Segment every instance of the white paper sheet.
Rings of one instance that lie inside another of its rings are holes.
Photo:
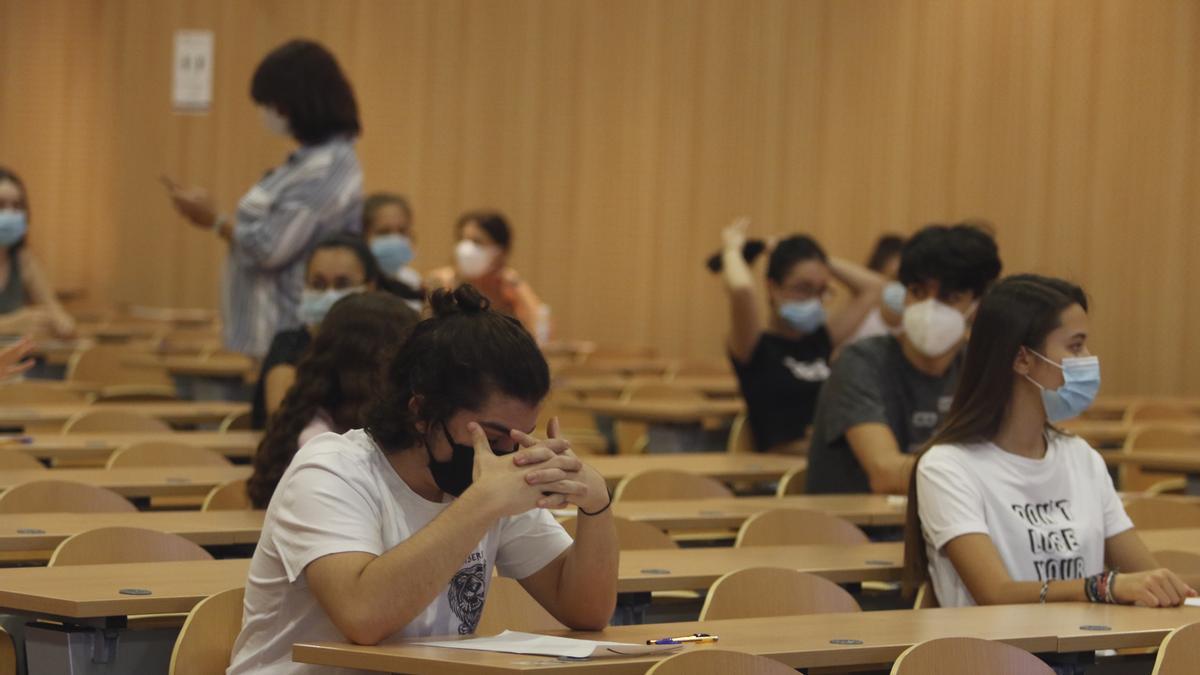
[[[1186,598],[1184,604],[1187,606],[1191,606],[1200,607],[1200,596],[1195,598]]]
[[[212,102],[214,35],[211,30],[180,30],[175,32],[174,41],[174,48],[172,96],[173,106],[177,111],[202,112],[209,110]]]
[[[481,637],[440,642],[421,642],[416,644],[445,648],[571,658],[592,658],[642,655],[679,649],[679,645],[648,645],[586,640],[549,636],[507,630],[493,637]]]

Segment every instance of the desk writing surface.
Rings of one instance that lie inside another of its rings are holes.
[[[203,546],[242,544],[253,544],[258,541],[265,515],[264,511],[151,511],[127,513],[52,513],[0,514],[0,551],[15,552],[50,551],[68,537],[81,532],[103,527],[137,527],[177,534]]]
[[[1102,453],[1107,464],[1111,466],[1118,466],[1124,464],[1136,465],[1149,470],[1168,472],[1200,473],[1200,449],[1182,449],[1164,449],[1142,450],[1130,453],[1118,452],[1106,452]]]
[[[109,489],[128,497],[205,495],[214,487],[229,481],[248,478],[251,473],[251,466],[175,466],[170,467],[102,469],[65,469],[8,471],[0,472],[0,491],[21,483],[37,480],[59,480],[80,482]]]
[[[788,508],[818,511],[842,518],[857,525],[904,525],[906,513],[906,501],[885,495],[863,494],[832,494],[828,495],[791,495],[783,497],[763,496],[676,500],[625,500],[613,505],[614,514],[633,520],[647,522],[665,530],[738,528],[749,516],[771,509]]]
[[[601,456],[584,456],[583,461],[597,470],[610,482],[614,483],[633,472],[652,469],[667,469],[685,471],[708,476],[725,481],[750,480],[776,480],[789,470],[807,466],[807,461],[804,457],[767,454],[734,454],[715,452],[711,453],[677,453]]]
[[[696,424],[712,418],[731,418],[744,411],[746,405],[740,400],[668,401],[659,400],[624,402],[613,399],[591,399],[582,401],[562,403],[564,407],[625,420],[638,421],[653,424]]]
[[[249,568],[250,559],[93,565],[0,569],[0,610],[27,615],[45,615],[79,619],[124,616],[133,614],[186,613],[197,603],[212,594],[243,585]],[[122,595],[120,589],[143,589],[151,591],[151,595]]]
[[[40,404],[24,406],[0,406],[0,425],[11,426],[35,422],[40,423],[64,422],[77,413],[84,411],[104,410],[127,410],[171,422],[188,423],[219,422],[229,415],[249,412],[249,403],[212,401],[157,401],[136,403],[130,402],[94,404]]]
[[[766,656],[797,668],[852,666],[890,663],[911,645],[940,637],[965,636],[1006,642],[1032,653],[1096,649],[1093,645],[1155,646],[1174,628],[1200,619],[1200,607],[1165,610],[1074,603],[1061,604],[888,611],[611,627],[599,633],[573,633],[579,637],[637,643],[650,639],[702,631],[720,636],[719,644],[686,646],[689,650],[714,648],[742,651]],[[292,655],[298,662],[385,672],[402,672],[414,675],[485,675],[532,672],[559,675],[642,675],[660,656],[566,662],[544,657],[462,651],[407,645],[368,647],[335,643],[297,644]],[[1080,625],[1107,625],[1111,630],[1081,636]],[[831,640],[862,640],[862,644],[832,644]]]
[[[776,546],[735,548],[727,547],[623,551],[620,557],[618,589],[622,592],[640,592],[674,590],[705,590],[722,575],[749,567],[787,567],[819,575],[839,583],[899,580],[903,562],[903,544],[899,542],[854,545]]]
[[[165,442],[191,444],[210,449],[230,458],[248,458],[253,456],[262,435],[262,431],[231,431],[224,433],[209,431],[173,431],[167,432],[132,433],[73,433],[68,435],[39,433],[35,434],[0,437],[0,452],[18,451],[40,459],[63,459],[104,462],[116,450],[129,444],[147,442]]]

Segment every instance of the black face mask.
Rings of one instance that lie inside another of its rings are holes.
[[[475,452],[474,446],[456,443],[450,435],[446,426],[442,424],[444,436],[452,451],[452,456],[450,460],[445,462],[440,462],[435,459],[430,448],[430,443],[426,443],[427,452],[429,456],[429,467],[436,485],[444,492],[458,498],[473,483],[473,468]]]

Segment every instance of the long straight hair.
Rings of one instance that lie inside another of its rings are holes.
[[[974,443],[989,440],[995,436],[1011,407],[1014,378],[1013,364],[1021,348],[1043,351],[1045,338],[1061,325],[1061,312],[1075,304],[1088,311],[1088,300],[1082,288],[1060,279],[1027,274],[1008,277],[991,288],[982,300],[971,330],[960,380],[947,418],[918,456],[909,485],[905,538],[904,590],[910,597],[928,577],[928,563],[925,540],[919,516],[917,469],[924,452],[935,445]]]

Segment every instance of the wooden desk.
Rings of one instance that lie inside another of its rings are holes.
[[[1185,492],[1190,495],[1200,495],[1200,449],[1163,449],[1161,450],[1150,450],[1127,453],[1119,451],[1109,451],[1101,452],[1109,466],[1119,466],[1125,464],[1131,464],[1152,471],[1187,473]]]
[[[894,526],[904,524],[906,513],[906,500],[882,495],[794,495],[781,498],[772,496],[689,500],[623,501],[612,506],[617,516],[649,523],[663,530],[698,530],[737,529],[750,516],[770,509],[791,508],[819,511],[845,519],[857,525]],[[562,514],[574,515],[573,510]]]
[[[565,633],[577,637],[635,643],[655,638],[703,631],[720,636],[720,642],[712,647],[696,645],[684,649],[716,648],[760,654],[797,668],[856,666],[890,663],[913,644],[940,637],[963,636],[1002,641],[1031,652],[1082,651],[1104,648],[1157,646],[1171,630],[1200,619],[1200,608],[1154,609],[1080,603],[1056,603],[1043,606],[1005,606],[889,611],[611,627],[599,633]],[[556,675],[641,675],[662,656],[563,662],[548,657],[463,651],[413,645],[367,646],[334,643],[296,644],[292,655],[297,662],[380,672],[401,672],[413,675],[485,675],[532,672]],[[1110,631],[1082,631],[1079,626],[1104,625]],[[833,644],[834,640],[860,640],[861,644]]]
[[[750,567],[787,567],[818,575],[839,583],[899,580],[903,562],[903,544],[898,542],[845,545],[755,547],[738,548],[726,547],[625,551],[621,553],[620,560],[618,590],[624,593],[675,590],[705,590],[724,574]]]
[[[255,373],[255,363],[250,358],[238,355],[223,355],[211,356],[189,355],[131,354],[123,357],[123,363],[133,366],[142,366],[163,367],[173,376],[203,377],[212,378],[245,378],[248,373]]]
[[[78,533],[101,527],[134,527],[151,529],[180,535],[202,546],[215,546],[257,543],[265,515],[264,511],[149,511],[130,513],[62,513],[0,514],[0,553],[6,560],[45,561],[59,544],[68,537]]]
[[[627,475],[640,470],[657,469],[675,469],[708,476],[724,481],[739,481],[776,480],[790,470],[807,466],[806,457],[765,454],[732,454],[715,452],[603,456],[585,456],[583,460],[602,474],[610,484],[614,484]]]
[[[185,613],[209,595],[244,584],[250,563],[249,558],[224,560],[94,565],[0,569],[0,609],[14,613],[70,619],[92,619],[140,614]],[[153,594],[142,596],[119,594],[120,589],[147,589]]]
[[[205,466],[183,467],[134,468],[112,469],[69,469],[6,471],[0,473],[0,491],[24,482],[36,480],[56,480],[75,481],[109,489],[128,497],[182,496],[207,494],[212,488],[229,481],[248,478],[252,467],[244,466],[219,467]]]
[[[557,389],[579,394],[585,397],[589,396],[602,395],[611,397],[619,395],[631,386],[641,384],[666,384],[699,391],[708,396],[717,397],[732,397],[740,394],[736,378],[732,376],[681,376],[668,380],[661,378],[629,378],[613,375],[611,376],[567,377],[555,385]]]
[[[16,407],[5,406],[0,408],[0,426],[10,427],[23,426],[30,423],[63,423],[77,413],[101,408],[111,410],[126,410],[157,418],[172,423],[185,424],[218,423],[230,415],[248,412],[250,408],[249,403],[210,401],[166,401],[162,402],[127,403],[107,403],[94,406],[86,404],[69,404],[35,405]]]
[[[698,424],[710,419],[731,419],[745,410],[744,402],[739,400],[673,401],[657,401],[625,402],[609,399],[593,399],[575,402],[567,402],[562,405],[567,408],[615,418],[621,420],[635,421],[653,424]]]
[[[263,433],[256,431],[232,431],[224,433],[200,431],[181,431],[160,433],[85,433],[65,435],[53,434],[40,434],[0,437],[0,452],[14,451],[24,453],[42,460],[94,461],[102,465],[113,451],[126,445],[143,442],[166,442],[191,444],[214,450],[229,458],[252,458]]]

